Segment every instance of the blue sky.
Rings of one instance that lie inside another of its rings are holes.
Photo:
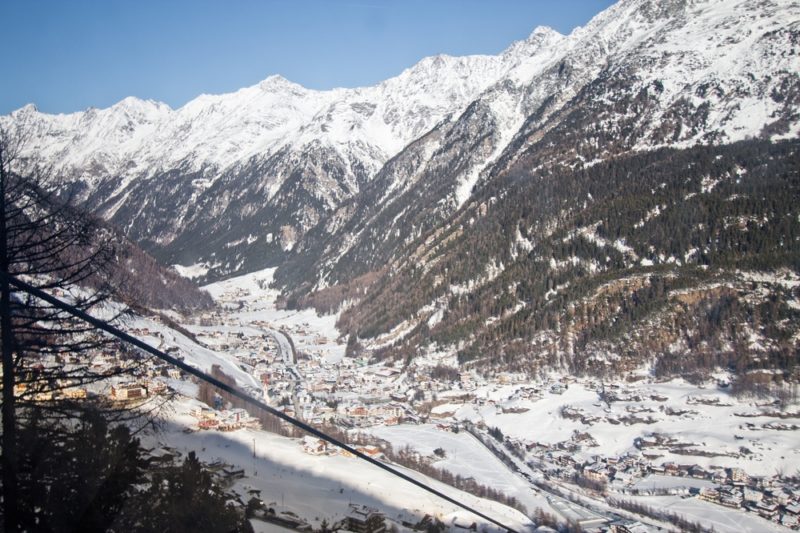
[[[176,108],[200,94],[228,92],[257,83],[271,74],[279,74],[306,87],[318,89],[370,85],[397,74],[424,57],[440,53],[455,55],[498,53],[515,40],[525,38],[537,25],[548,25],[566,34],[614,2],[609,0],[217,0],[1,0],[0,15],[3,25],[0,41],[3,50],[0,115],[32,102],[45,112],[72,112],[90,107],[107,107],[129,95],[162,101]]]

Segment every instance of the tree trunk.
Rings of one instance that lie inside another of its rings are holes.
[[[16,420],[14,392],[15,377],[13,355],[13,342],[10,305],[9,264],[6,224],[6,192],[7,176],[2,145],[0,145],[0,271],[2,275],[0,281],[0,327],[2,338],[2,358],[3,380],[2,405],[2,482],[4,530],[8,532],[16,531],[18,526],[16,468]]]

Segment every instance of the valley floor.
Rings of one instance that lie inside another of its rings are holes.
[[[357,440],[363,438],[397,450],[413,451],[421,462],[500,491],[523,504],[531,516],[538,508],[560,520],[579,520],[586,527],[605,527],[612,521],[638,519],[652,526],[664,526],[663,517],[632,515],[616,508],[612,500],[640,503],[720,531],[780,531],[795,527],[800,504],[800,405],[731,396],[723,373],[698,386],[679,380],[655,382],[643,374],[632,381],[608,382],[555,376],[535,382],[516,375],[502,374],[490,379],[462,371],[445,379],[435,378],[430,370],[449,361],[448,356],[425,356],[406,368],[345,357],[345,346],[338,337],[334,316],[319,317],[309,309],[301,312],[275,309],[276,291],[269,288],[272,272],[267,270],[207,286],[222,310],[184,323],[194,340],[152,319],[137,319],[129,326],[161,346],[175,346],[186,360],[207,372],[215,364],[253,394],[308,422],[334,424]],[[206,461],[218,460],[245,471],[235,485],[243,496],[255,490],[265,502],[292,511],[313,525],[343,517],[353,501],[380,509],[397,524],[417,521],[427,513],[453,522],[455,508],[371,466],[325,449],[309,449],[309,442],[277,436],[242,423],[220,433],[207,419],[229,420],[231,415],[219,405],[216,414],[193,398],[197,388],[173,378],[169,386],[184,392],[159,440],[184,452],[195,448]],[[443,489],[522,530],[533,529],[532,522],[516,510],[448,488]]]

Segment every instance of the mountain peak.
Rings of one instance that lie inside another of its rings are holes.
[[[539,42],[545,39],[564,37],[563,35],[554,29],[548,26],[537,26],[525,41],[532,42]]]
[[[145,113],[160,112],[172,109],[167,104],[150,99],[145,100],[134,96],[128,96],[110,107],[113,110],[118,110],[141,114]]]
[[[308,90],[301,85],[291,81],[279,74],[272,74],[258,84],[259,88],[265,91],[272,91],[289,89],[292,90]]]
[[[531,34],[525,39],[513,42],[507,49],[502,52],[502,57],[522,59],[533,55],[542,48],[567,38],[555,30],[547,26],[540,26],[535,28]]]
[[[12,115],[22,115],[29,114],[38,113],[38,107],[33,103],[29,103],[24,106],[13,112]]]

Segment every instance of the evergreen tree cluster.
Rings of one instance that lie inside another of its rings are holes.
[[[698,146],[687,149],[663,149],[612,158],[593,165],[546,164],[533,153],[479,190],[475,200],[454,216],[447,226],[422,236],[408,248],[416,250],[411,261],[396,265],[372,284],[361,302],[342,313],[339,325],[358,338],[374,337],[408,320],[418,326],[403,341],[379,352],[378,357],[409,358],[423,345],[459,346],[462,363],[533,372],[545,367],[566,366],[577,372],[618,372],[652,359],[663,373],[681,373],[721,366],[743,371],[766,367],[783,369],[789,378],[798,362],[798,349],[790,340],[800,325],[800,317],[790,302],[798,297],[797,290],[775,283],[749,281],[741,272],[763,272],[778,276],[800,270],[800,141],[771,142],[752,140],[724,146]],[[767,358],[756,357],[744,341],[751,330],[768,339]],[[419,311],[431,302],[446,302],[443,319],[431,327]],[[698,356],[693,368],[682,368],[676,361],[685,360],[686,350]],[[686,347],[682,353],[670,353],[667,348],[677,341]],[[718,284],[730,289],[723,291],[706,290]]]
[[[19,458],[18,479],[21,531],[80,532],[130,531],[135,532],[192,532],[196,531],[241,532],[253,531],[244,517],[244,508],[231,503],[234,497],[227,493],[192,452],[180,463],[161,463],[150,459],[139,441],[125,425],[110,425],[104,413],[87,409],[73,424],[58,423],[35,417],[19,431]]]

